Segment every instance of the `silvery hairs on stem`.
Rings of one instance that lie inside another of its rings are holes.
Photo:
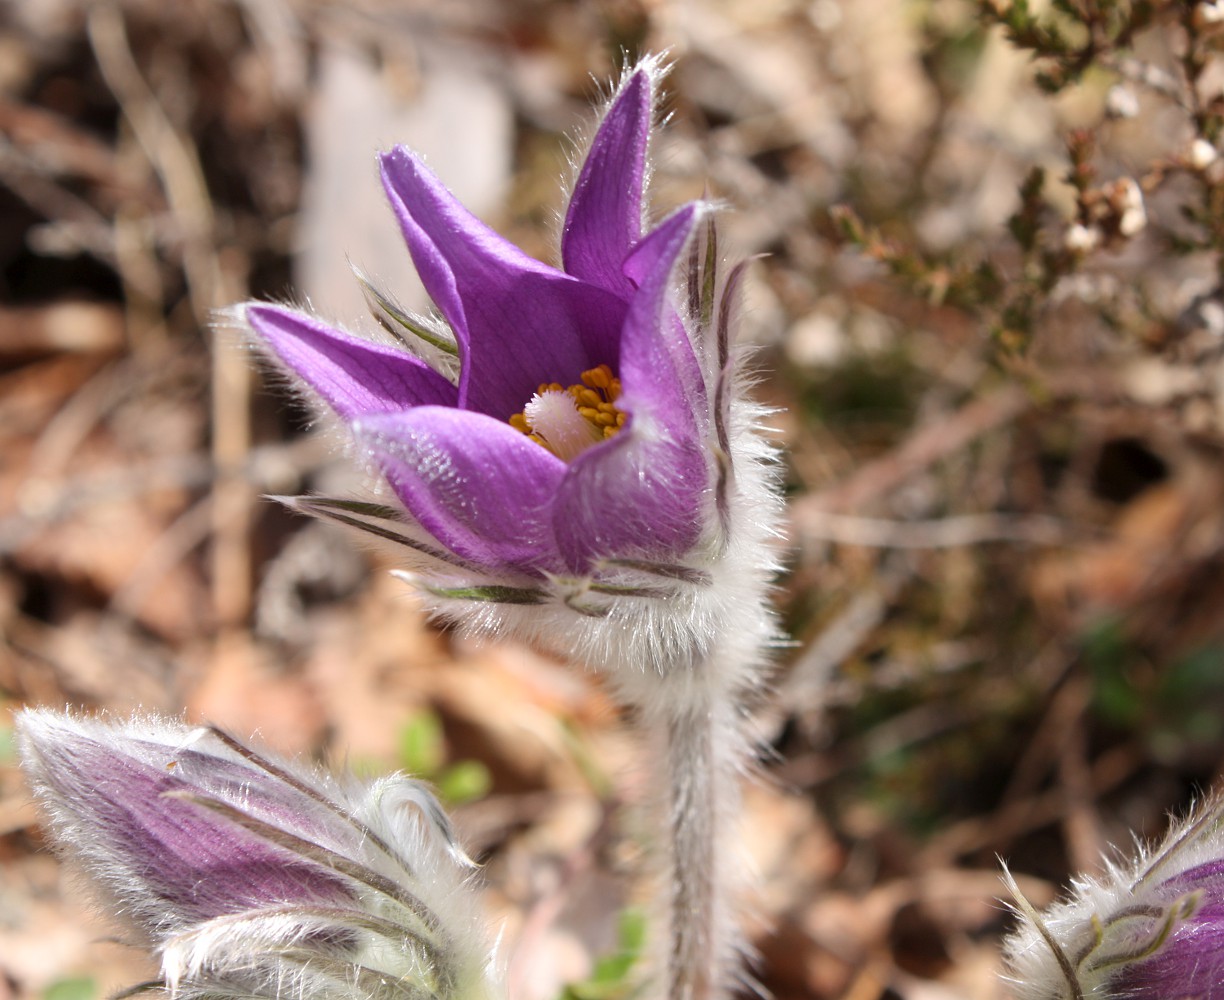
[[[646,196],[663,63],[650,56],[623,75],[585,149],[563,217],[559,268],[533,260],[467,211],[413,151],[399,146],[380,156],[381,179],[417,271],[437,311],[415,316],[359,274],[381,333],[343,331],[306,310],[264,303],[241,305],[232,315],[287,378],[348,434],[378,481],[372,497],[286,497],[289,505],[389,543],[428,611],[476,635],[518,637],[605,676],[659,747],[651,757],[660,773],[658,806],[670,899],[664,909],[668,994],[676,1000],[721,996],[740,968],[729,884],[734,880],[730,828],[737,809],[737,773],[748,756],[741,718],[746,696],[757,687],[777,625],[769,603],[781,509],[774,464],[732,335],[741,265],[723,273],[711,203],[693,201],[655,222]]]
[[[481,922],[478,897],[470,882],[473,869],[438,802],[423,784],[398,775],[365,784],[271,756],[210,727],[194,727],[152,716],[114,722],[33,709],[17,717],[18,746],[23,767],[49,816],[57,847],[82,871],[109,912],[121,919],[138,942],[161,955],[162,980],[144,986],[182,998],[311,998],[315,1000],[482,1000],[503,995]]]
[[[1025,899],[1010,874],[1006,877],[1022,922],[1005,944],[1009,980],[1020,1000],[1224,1000],[1224,800],[1217,798],[1203,802],[1155,848],[1137,846],[1134,858],[1107,861],[1104,875],[1074,879],[1069,897],[1040,913]]]

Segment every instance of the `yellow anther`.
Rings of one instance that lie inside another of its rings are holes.
[[[583,372],[581,377],[584,384],[593,388],[607,390],[615,379],[610,368],[605,363],[594,368]]]
[[[581,373],[581,383],[564,387],[559,383],[541,383],[535,396],[524,411],[512,415],[508,421],[511,426],[567,461],[590,445],[580,443],[586,439],[592,444],[615,435],[624,424],[625,414],[614,405],[621,392],[621,383],[608,365],[603,364]],[[563,394],[572,400],[571,420],[580,421],[576,426],[567,426],[570,422],[564,416],[566,409],[557,410],[554,405],[542,408],[542,398],[549,394]],[[585,427],[591,438],[585,439],[579,427]],[[559,419],[555,426],[545,426]],[[550,443],[550,432],[554,440]]]
[[[583,372],[582,377],[584,383],[593,389],[598,389],[603,397],[609,402],[614,403],[621,393],[621,382],[613,373],[611,368],[606,365],[601,365],[593,369]]]

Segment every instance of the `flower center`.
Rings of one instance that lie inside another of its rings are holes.
[[[621,384],[607,364],[582,372],[582,383],[563,388],[559,383],[542,384],[523,410],[509,418],[510,424],[566,462],[571,461],[585,450],[616,434],[624,423],[625,414],[614,405],[621,392]]]

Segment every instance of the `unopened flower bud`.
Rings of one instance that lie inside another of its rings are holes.
[[[1104,876],[1074,880],[1069,898],[1039,913],[1024,899],[1010,874],[1007,878],[1023,922],[1006,943],[1005,950],[1017,1000],[1056,1000],[1060,998],[1127,998],[1131,1000],[1211,1000],[1220,996],[1224,975],[1224,802],[1214,801],[1206,803],[1173,829],[1156,850],[1140,849],[1134,860],[1108,864]]]
[[[22,765],[51,819],[52,832],[62,852],[81,866],[104,901],[161,957],[164,983],[171,992],[197,996],[294,997],[349,1000],[407,995],[474,1000],[498,994],[489,975],[488,950],[480,937],[475,895],[467,882],[471,869],[439,804],[422,784],[403,777],[384,778],[368,786],[266,756],[216,730],[150,717],[115,724],[46,711],[28,711],[17,720]]]

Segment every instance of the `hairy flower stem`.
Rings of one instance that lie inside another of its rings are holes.
[[[735,978],[739,950],[738,930],[732,916],[735,866],[732,824],[739,798],[737,761],[743,744],[731,698],[696,691],[681,704],[667,707],[659,720],[666,742],[663,814],[666,824],[666,862],[670,931],[667,960],[669,1000],[714,1000],[727,995]]]

